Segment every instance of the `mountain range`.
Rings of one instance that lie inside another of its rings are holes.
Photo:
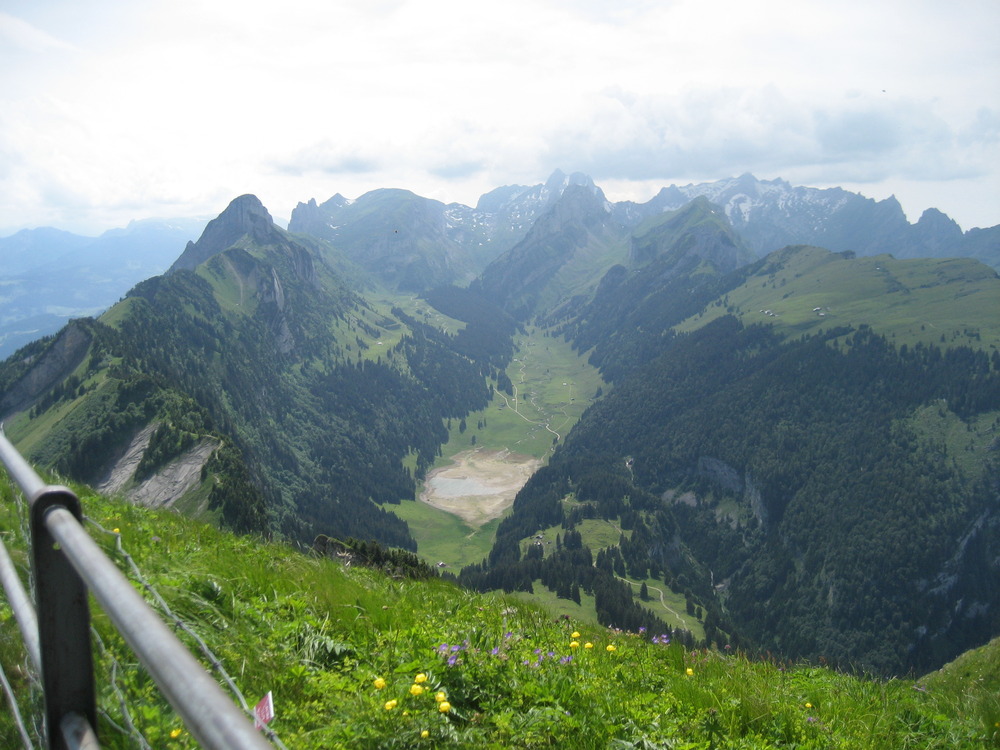
[[[50,228],[23,230],[0,241],[0,358],[5,358],[29,341],[57,332],[70,318],[97,315],[118,300],[136,283],[166,270],[177,257],[179,247],[190,238],[199,235],[207,222],[200,219],[148,219],[131,222],[126,228],[109,230],[95,239]]]
[[[470,588],[531,591],[542,586],[575,601],[588,596],[602,625],[669,628],[620,579],[667,588],[685,601],[707,645],[729,643],[885,673],[933,667],[1000,632],[1000,488],[996,480],[1000,425],[1000,293],[995,229],[964,232],[935,212],[910,225],[896,203],[742,177],[709,185],[667,188],[646,204],[611,203],[586,175],[556,173],[542,186],[501,188],[483,196],[475,208],[441,204],[397,189],[298,205],[284,231],[255,196],[239,196],[192,241],[177,249],[168,272],[142,281],[99,317],[73,320],[55,335],[27,344],[0,365],[0,421],[32,462],[144,504],[170,507],[233,529],[310,544],[319,533],[417,550],[415,534],[398,513],[455,434],[490,435],[486,422],[508,414],[524,370],[524,342],[561,339],[578,352],[574,367],[598,367],[602,386],[569,434],[555,434],[547,464],[529,479],[498,526],[489,555],[457,576]],[[993,267],[971,257],[938,257],[959,247],[980,248]],[[618,530],[612,539],[588,536],[599,523]],[[558,538],[556,551],[527,542]]]
[[[587,174],[555,171],[544,184],[503,186],[482,195],[474,208],[456,203],[446,204],[399,189],[378,189],[351,200],[338,194],[320,204],[313,199],[295,206],[288,227],[291,232],[332,242],[342,254],[338,271],[361,284],[369,273],[395,288],[418,292],[443,284],[469,284],[492,262],[523,240],[538,218],[550,209],[568,187],[583,187],[608,205],[611,225],[624,235],[652,216],[677,209],[701,196],[720,208],[747,249],[758,257],[788,244],[808,244],[866,255],[888,253],[897,258],[934,257],[971,257],[1000,270],[1000,226],[964,231],[952,220],[936,209],[927,209],[915,224],[910,224],[895,197],[878,202],[839,188],[819,189],[792,185],[782,180],[759,180],[749,174],[713,182],[665,187],[647,203],[608,202]],[[197,236],[206,225],[206,219],[141,220],[91,239],[48,227],[23,231],[0,240],[0,291],[0,357],[5,357],[30,340],[56,332],[69,318],[96,315],[117,300],[135,283],[165,270],[177,259],[178,247]]]

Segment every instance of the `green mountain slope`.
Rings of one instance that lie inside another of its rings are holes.
[[[588,296],[592,288],[610,265],[625,260],[627,233],[611,217],[610,206],[597,189],[574,185],[569,187],[551,209],[542,214],[522,241],[491,263],[470,288],[502,307],[516,318],[523,320],[538,312],[549,311],[554,307],[573,302],[577,295]]]
[[[413,497],[414,481],[434,459],[447,434],[441,421],[486,405],[491,357],[502,365],[510,355],[509,332],[490,335],[494,321],[483,317],[466,327],[489,344],[469,348],[466,335],[451,336],[407,316],[402,310],[375,305],[351,290],[327,263],[329,248],[307,244],[275,227],[266,211],[253,196],[242,196],[208,226],[201,239],[189,245],[171,273],[145,281],[98,321],[77,323],[56,339],[41,343],[4,364],[0,376],[5,392],[2,408],[9,432],[34,461],[95,485],[217,516],[231,528],[284,534],[310,542],[317,532],[377,539],[397,546],[414,547],[405,524],[378,506]],[[178,473],[187,479],[179,485],[170,484]],[[168,489],[146,486],[147,479]]]
[[[277,715],[270,726],[286,747],[300,749],[427,747],[659,747],[966,748],[996,746],[1000,716],[995,694],[974,681],[952,687],[930,679],[882,681],[773,660],[753,660],[738,652],[706,652],[663,643],[658,635],[616,632],[561,619],[502,595],[474,595],[442,580],[407,577],[400,566],[374,571],[345,556],[332,560],[221,532],[170,512],[152,511],[86,494],[82,497],[89,533],[135,579],[125,553],[174,614],[201,638],[251,706],[270,690]],[[102,747],[125,748],[139,746],[190,748],[197,746],[98,608],[94,607],[95,657]],[[40,711],[14,621],[7,609],[0,618],[0,662],[14,686],[22,714],[34,725]],[[18,502],[0,473],[0,532],[19,566],[26,557]],[[0,711],[0,742],[11,747],[20,742],[9,711]],[[182,631],[179,636],[205,661],[194,641]]]
[[[588,411],[549,462],[518,494],[512,515],[501,523],[488,561],[463,570],[462,581],[480,588],[523,589],[542,579],[551,590],[593,594],[603,623],[639,623],[647,611],[627,591],[608,589],[610,577],[665,583],[688,600],[688,612],[703,606],[705,636],[720,645],[735,638],[763,650],[891,672],[931,668],[998,633],[995,559],[1000,543],[996,449],[1000,424],[1000,368],[995,311],[1000,308],[1000,277],[976,261],[863,259],[806,247],[786,248],[750,266],[720,265],[718,260],[736,252],[722,225],[697,244],[681,233],[666,233],[663,245],[643,254],[645,266],[612,268],[587,303],[559,327],[616,387]],[[523,540],[560,526],[568,535],[587,519],[603,519],[623,529],[617,544],[589,550],[596,558],[527,554]]]
[[[898,260],[888,255],[856,257],[851,253],[831,253],[818,247],[796,246],[777,251],[746,269],[746,280],[725,292],[724,304],[712,305],[675,327],[680,331],[692,331],[723,314],[734,314],[746,324],[766,322],[785,338],[834,326],[858,326],[864,324],[891,338],[897,345],[922,343],[955,346],[969,346],[991,352],[1000,345],[1000,282],[996,271],[974,260],[957,258]]]

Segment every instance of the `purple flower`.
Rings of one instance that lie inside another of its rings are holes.
[[[491,650],[490,654],[495,656],[498,655],[500,650],[499,647],[495,647]]]
[[[458,659],[457,655],[453,655],[448,658],[447,663],[449,667],[453,666],[457,663]]]

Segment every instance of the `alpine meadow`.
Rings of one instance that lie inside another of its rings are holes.
[[[79,316],[27,343],[21,333],[41,302],[10,307],[0,341],[19,346],[0,365],[0,419],[4,433],[40,473],[79,492],[89,532],[167,618],[185,622],[183,638],[210,669],[228,675],[251,703],[271,691],[276,715],[268,730],[287,748],[422,747],[737,748],[971,748],[1000,746],[1000,226],[965,231],[935,208],[911,224],[896,201],[745,176],[662,190],[647,203],[611,202],[587,174],[556,172],[542,184],[499,186],[468,207],[392,188],[299,203],[284,230],[255,195],[240,195],[208,223],[145,224],[117,237],[126,254],[176,241],[178,225],[201,234],[171,251],[165,274],[119,280],[118,300],[77,298]],[[101,742],[109,748],[197,746],[107,619],[93,607]],[[41,736],[42,697],[8,604],[0,605],[0,660],[31,735]],[[52,229],[0,240],[5,262],[26,269],[86,245]],[[0,474],[0,532],[26,581],[30,558],[24,499]],[[20,742],[13,711],[0,714],[3,746]],[[56,273],[51,294],[68,295]]]

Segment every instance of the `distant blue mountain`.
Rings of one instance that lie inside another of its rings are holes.
[[[139,281],[164,272],[180,254],[189,240],[198,237],[207,223],[206,219],[149,219],[131,222],[127,227],[109,230],[98,237],[87,237],[47,227],[23,230],[0,240],[0,359],[6,358],[26,343],[57,331],[71,318],[96,315],[114,303]]]

